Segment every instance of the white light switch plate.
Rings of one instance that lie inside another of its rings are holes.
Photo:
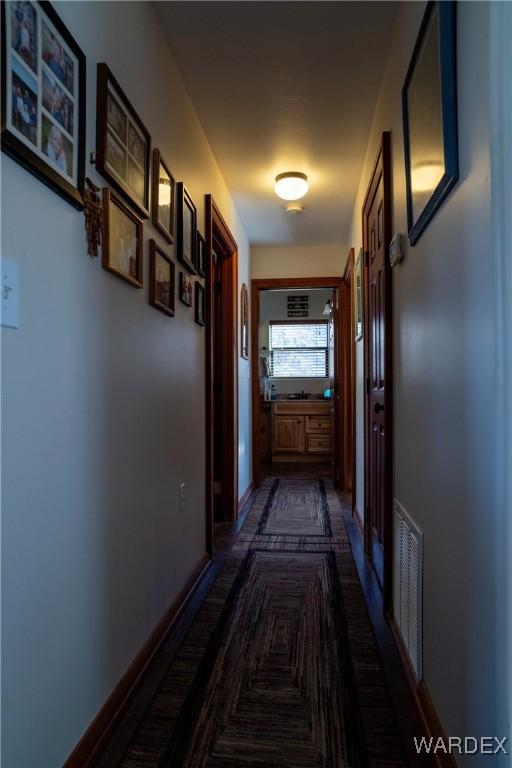
[[[14,329],[19,328],[19,271],[18,264],[11,260],[2,258],[1,263],[1,274],[2,278],[1,289],[1,326]]]

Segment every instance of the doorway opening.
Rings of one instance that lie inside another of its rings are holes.
[[[207,258],[206,271],[206,359],[205,363],[206,377],[206,541],[208,554],[212,557],[214,546],[213,526],[217,523],[231,523],[237,521],[238,511],[238,359],[237,338],[238,252],[237,245],[229,229],[211,195],[205,195],[205,221]]]
[[[347,286],[341,277],[258,279],[252,281],[251,295],[252,397],[253,441],[252,448],[254,485],[258,487],[264,477],[270,474],[289,474],[300,471],[313,475],[330,477],[338,488],[345,489],[344,463],[349,457],[344,455],[344,425],[342,383],[346,365],[350,365],[350,356],[345,359],[342,353],[344,332],[348,331],[343,322],[341,306],[349,297]]]

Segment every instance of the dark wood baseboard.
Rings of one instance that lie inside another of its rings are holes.
[[[364,527],[362,519],[359,511],[357,507],[357,505],[356,504],[353,508],[353,515],[357,526],[362,536],[364,536]]]
[[[394,620],[390,618],[389,622],[394,640],[410,687],[417,704],[418,709],[423,722],[427,738],[433,737],[434,741],[441,737],[444,743],[448,745],[448,739],[436,710],[424,678],[417,682],[404,644],[398,628]],[[438,768],[457,768],[457,764],[453,755],[438,751],[434,758]]]
[[[238,505],[238,514],[240,515],[243,509],[250,498],[255,489],[254,482],[251,482],[244,493],[239,500]]]
[[[183,609],[204,578],[212,562],[208,556],[204,554],[191,576],[169,608],[153,630],[141,649],[117,684],[80,740],[64,764],[64,768],[87,768],[100,753],[114,731],[144,675],[162,644],[171,631]]]

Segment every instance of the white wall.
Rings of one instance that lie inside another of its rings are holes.
[[[251,279],[269,278],[320,277],[340,276],[343,272],[349,247],[341,244],[336,245],[300,246],[251,246]]]
[[[83,216],[9,158],[2,156],[2,253],[20,264],[20,330],[2,330],[2,395],[3,499],[2,584],[3,764],[9,768],[54,767],[63,762],[205,552],[204,489],[204,332],[194,321],[193,312],[176,300],[176,316],[171,320],[147,304],[148,246],[144,251],[144,290],[138,291],[106,271],[86,254]],[[87,154],[94,148],[96,62],[106,61],[123,86],[177,179],[185,181],[198,208],[198,224],[204,232],[204,194],[212,192],[239,245],[239,280],[249,281],[249,244],[225,185],[149,3],[93,2],[56,2],[55,7],[87,55]],[[250,481],[250,430],[248,363],[240,360],[240,494]],[[178,514],[178,483],[186,482],[186,513]],[[150,222],[144,224],[145,241],[155,234]],[[87,173],[103,184],[90,166]]]
[[[496,518],[494,472],[496,455],[492,406],[496,390],[494,304],[496,289],[493,270],[488,261],[491,238],[490,219],[489,46],[488,3],[458,3],[458,83],[460,180],[415,246],[409,249],[403,265],[393,271],[394,309],[394,348],[395,448],[394,493],[425,533],[424,592],[424,676],[447,735],[494,735],[498,720],[497,697],[504,675],[498,675],[496,614],[494,600],[497,580],[503,566],[494,551]],[[406,232],[404,161],[401,113],[401,90],[424,8],[424,3],[401,4],[379,96],[363,175],[353,214],[352,243],[358,249],[361,244],[361,210],[382,130],[392,131],[393,203],[393,231]],[[357,504],[362,514],[364,507],[361,489],[362,392],[358,399],[358,465]],[[362,355],[358,353],[358,382],[362,384]]]
[[[307,295],[309,299],[309,320],[326,320],[322,313],[327,301],[330,300],[332,292],[328,289],[304,290],[291,289],[287,291],[277,290],[260,291],[260,322],[259,337],[260,349],[264,347],[269,348],[269,325],[270,321],[289,320],[287,313],[287,295]],[[270,378],[270,383],[274,385],[279,395],[304,391],[316,395],[322,395],[324,391],[329,385],[329,377],[325,378]]]

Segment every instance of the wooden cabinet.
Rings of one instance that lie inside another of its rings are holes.
[[[325,401],[278,401],[272,403],[272,461],[325,461],[331,450],[330,426],[331,422],[330,403]]]
[[[288,415],[282,415],[276,416],[273,420],[273,452],[297,453],[304,451],[304,417],[293,414]]]

